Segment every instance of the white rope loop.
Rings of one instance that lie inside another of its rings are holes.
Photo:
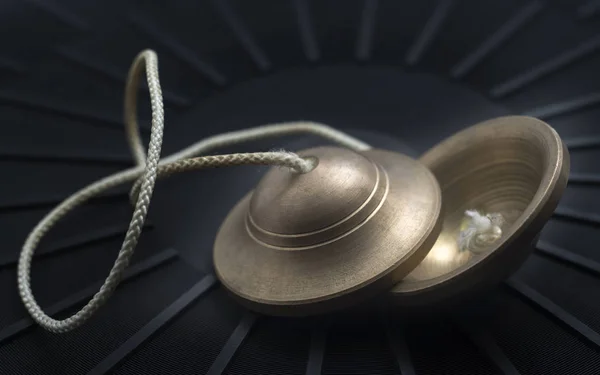
[[[130,70],[126,91],[127,95],[126,114],[128,128],[132,128],[131,119],[135,122],[135,117],[129,117],[135,105],[136,96],[130,93],[136,91],[132,84],[137,84],[143,67],[141,63],[146,62],[147,78],[151,101],[152,113],[152,119],[151,138],[149,144],[149,153],[143,173],[141,188],[141,193],[137,200],[132,218],[120,251],[111,271],[101,288],[83,308],[72,316],[63,320],[56,320],[46,315],[37,303],[33,295],[30,283],[30,275],[31,261],[36,247],[45,233],[59,220],[70,211],[90,198],[104,191],[129,179],[129,173],[125,172],[116,176],[112,176],[91,185],[67,199],[45,217],[31,233],[27,239],[20,255],[18,267],[18,282],[19,292],[25,306],[35,321],[43,327],[54,332],[64,332],[76,328],[88,319],[110,296],[120,281],[132,255],[142,230],[156,178],[156,171],[161,149],[161,145],[164,123],[164,115],[161,90],[159,81],[157,56],[153,51],[146,50],[139,54],[134,61]],[[133,151],[136,158],[142,157],[144,151],[139,148]]]
[[[311,133],[325,138],[348,148],[358,151],[368,150],[370,146],[342,132],[322,124],[302,121],[267,125],[213,136],[198,142],[160,161],[164,122],[164,113],[156,53],[146,49],[136,57],[129,71],[125,92],[125,125],[128,142],[137,166],[98,180],[70,196],[44,217],[29,234],[23,246],[19,259],[17,276],[19,294],[28,312],[36,323],[52,332],[66,332],[78,327],[91,317],[110,297],[119,283],[134,251],[141,234],[157,177],[185,171],[221,166],[249,164],[274,165],[287,166],[295,173],[307,173],[315,167],[315,160],[304,159],[295,154],[287,152],[255,153],[209,156],[193,159],[183,160],[217,148],[263,138],[299,133]],[[56,320],[45,314],[33,296],[30,277],[32,259],[36,249],[44,235],[65,215],[90,199],[112,188],[136,181],[132,193],[135,198],[134,212],[117,258],[108,276],[100,289],[84,307],[73,315],[63,320]],[[144,61],[152,109],[152,126],[147,158],[142,144],[137,121],[137,91]]]

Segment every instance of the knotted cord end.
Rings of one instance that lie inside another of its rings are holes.
[[[475,210],[467,210],[464,215],[468,218],[468,222],[465,228],[460,231],[458,238],[458,246],[460,251],[470,251],[474,253],[481,253],[490,245],[499,239],[502,235],[502,227],[505,222],[503,215],[499,213],[493,213],[483,214]]]

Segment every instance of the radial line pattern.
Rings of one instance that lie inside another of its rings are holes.
[[[578,61],[600,49],[600,36],[595,36],[572,49],[564,52],[561,54],[528,70],[493,87],[490,91],[490,95],[495,98],[501,98],[509,95],[542,78],[556,72],[565,67]]]
[[[583,270],[597,277],[600,277],[600,263],[580,255],[568,250],[543,241],[537,241],[536,250],[539,253],[569,265],[574,266],[578,269]]]
[[[293,7],[297,16],[297,22],[305,56],[308,61],[313,62],[319,60],[320,54],[317,39],[316,39],[308,5],[308,0],[293,0]]]
[[[14,201],[9,204],[0,205],[0,213],[4,213],[18,211],[52,207],[56,206],[66,199],[66,196],[60,195],[56,195],[43,198],[36,198],[19,201]],[[129,198],[128,192],[114,192],[106,193],[101,196],[90,199],[89,203],[93,203],[123,201],[127,201]]]
[[[587,213],[578,211],[571,208],[561,207],[560,206],[554,211],[553,217],[566,220],[577,222],[584,224],[595,226],[600,226],[600,215],[592,213]]]
[[[242,318],[217,357],[211,366],[206,375],[218,375],[223,373],[239,348],[248,335],[255,324],[258,317],[253,313],[248,311]]]
[[[130,21],[140,30],[155,39],[155,41],[165,48],[177,58],[187,64],[199,74],[206,78],[215,85],[222,86],[227,83],[227,78],[214,67],[207,62],[200,59],[195,52],[182,44],[175,38],[168,35],[163,31],[155,27],[152,23],[140,16],[132,13],[129,17]]]
[[[578,319],[556,304],[530,287],[523,283],[514,279],[510,279],[506,284],[525,298],[568,326],[583,337],[595,345],[600,348],[600,335]]]
[[[92,243],[110,240],[125,235],[127,230],[127,226],[121,225],[116,225],[116,226],[100,228],[93,232],[82,233],[70,238],[63,239],[62,241],[55,243],[38,254],[35,258],[54,255],[78,248]],[[16,266],[18,261],[18,254],[14,253],[8,258],[0,259],[0,269],[5,267]],[[146,222],[143,228],[144,233],[154,228],[153,223]]]
[[[600,104],[600,92],[598,93],[592,93],[567,100],[542,106],[525,112],[521,115],[535,117],[545,120],[561,115],[572,113]]]
[[[433,13],[427,22],[422,31],[409,50],[405,59],[407,65],[412,66],[418,64],[429,46],[433,41],[440,30],[453,4],[453,0],[439,0],[437,5]]]
[[[72,63],[80,66],[102,77],[105,77],[121,85],[120,88],[125,84],[126,76],[126,72],[122,72],[117,68],[106,62],[99,63],[98,61],[82,55],[74,51],[62,49],[57,52],[62,58]],[[163,90],[163,97],[167,103],[179,107],[187,107],[191,105],[190,100],[167,90]],[[144,89],[148,90],[147,85],[143,85]]]
[[[255,64],[262,72],[266,72],[272,68],[272,64],[262,49],[258,44],[247,27],[231,5],[228,0],[212,0],[220,14],[246,52],[248,53]]]
[[[457,79],[462,79],[467,75],[497,49],[508,41],[517,34],[517,32],[533,20],[536,15],[544,8],[544,4],[540,1],[535,0],[524,6],[509,19],[495,32],[462,60],[453,67],[451,71],[451,76]]]
[[[589,135],[591,136],[586,136],[574,138],[568,138],[564,140],[565,145],[569,148],[570,151],[583,150],[600,148],[600,136],[595,136]]]
[[[589,186],[600,185],[600,174],[570,173],[568,184],[573,185],[584,185]]]
[[[177,257],[177,252],[172,249],[168,249],[134,265],[129,267],[125,272],[123,277],[122,282],[126,282],[158,267],[166,264]],[[102,284],[102,280],[57,302],[44,310],[50,315],[54,315],[83,303],[91,298],[97,291]],[[15,337],[21,333],[35,325],[34,321],[28,316],[0,330],[0,344]]]
[[[400,327],[393,332],[389,327],[386,331],[387,337],[389,342],[390,348],[396,359],[397,363],[402,375],[417,375],[411,360],[408,345],[406,344],[404,332]]]
[[[518,375],[521,374],[498,345],[487,330],[479,325],[474,326],[469,322],[464,321],[464,318],[457,318],[457,325],[466,333],[473,344],[485,355],[506,375]]]
[[[327,327],[318,325],[311,330],[311,337],[308,360],[306,370],[306,375],[320,375],[322,372],[322,368],[325,351],[326,342],[328,330]]]
[[[372,49],[372,45],[374,34],[377,14],[378,0],[365,0],[364,8],[362,13],[360,26],[358,31],[355,55],[357,60],[362,61],[368,61],[371,57]]]
[[[18,108],[22,108],[64,117],[82,121],[87,124],[122,131],[123,129],[123,120],[95,113],[84,112],[73,109],[73,106],[61,108],[54,103],[48,103],[35,99],[23,97],[10,93],[0,91],[0,103],[14,106]],[[149,128],[145,121],[140,123],[142,132],[149,132]]]
[[[124,168],[130,167],[133,163],[132,159],[128,157],[124,157],[117,155],[107,155],[102,157],[91,155],[75,155],[55,153],[51,154],[42,153],[37,150],[29,150],[25,151],[19,150],[0,150],[0,161],[14,161],[28,163],[42,162],[46,163],[47,162],[73,165],[102,166],[116,166]]]
[[[454,79],[465,77],[534,20],[546,6],[540,1],[535,0],[515,10],[506,22],[450,70]],[[600,37],[595,37],[572,49],[492,88],[491,93],[497,97],[504,97],[597,51],[600,46]],[[180,311],[196,299],[190,297],[190,290],[152,320],[95,368],[96,373],[103,373],[113,368],[135,349],[143,349],[145,343],[153,334],[159,334],[160,328],[176,318]],[[148,21],[134,21],[139,28],[169,50],[175,57],[184,62],[216,85],[224,85],[227,79],[208,63],[198,59],[197,53]],[[566,311],[522,282],[512,280],[506,283],[523,297],[556,318],[594,344],[600,345],[599,335]],[[265,72],[273,67],[270,61],[228,1],[215,1],[217,9],[232,32],[259,70]],[[406,57],[407,64],[416,65],[421,61],[448,16],[453,1],[441,0],[422,31],[416,38]],[[13,98],[9,92],[3,99],[8,103],[47,113],[86,120],[88,124],[122,131],[122,121],[99,115],[59,108],[53,103],[39,103],[35,100]],[[377,0],[365,0],[353,50],[356,60],[369,61],[372,57],[377,10],[384,4]],[[321,57],[307,0],[292,0],[290,4],[296,13],[301,42],[307,60],[313,62]],[[523,114],[546,119],[577,112],[597,105],[600,100],[600,93],[592,93],[532,109]],[[0,152],[0,158],[30,162],[40,161],[73,162],[84,164],[126,164],[131,162],[125,158],[105,159],[81,155],[50,155],[27,153],[16,150]],[[472,342],[504,373],[517,374],[517,370],[487,332],[470,325],[463,325]],[[247,337],[258,317],[249,312],[240,322],[211,368],[211,373],[220,373],[225,370],[243,341]],[[537,244],[537,253],[590,273],[600,277],[600,263],[554,245],[542,241]],[[387,329],[389,343],[403,375],[414,375],[415,371],[402,332],[396,334]],[[327,333],[324,329],[314,329],[312,336],[306,374],[321,373]],[[122,229],[111,227],[57,244],[49,250],[50,254],[122,234]],[[594,213],[585,213],[561,207],[556,210],[555,218],[573,221],[580,225],[599,225],[600,216]],[[116,82],[122,81],[123,74],[108,64],[91,64],[79,55],[73,55],[70,60]],[[91,286],[51,306],[50,313],[56,313],[71,308],[91,297],[97,286]],[[600,135],[564,139],[570,151],[600,148]],[[0,212],[50,206],[59,203],[63,198],[49,198],[16,203],[0,208]],[[149,269],[175,258],[176,254],[172,249],[153,257],[155,265],[143,262],[130,268],[126,277],[134,277],[144,272],[142,263]],[[23,319],[0,331],[0,344],[33,326],[31,320]],[[573,173],[568,181],[572,185],[598,185],[600,177],[594,174]],[[589,17],[597,12],[599,1],[590,1],[578,7],[573,6],[582,17]],[[117,193],[100,199],[120,199],[126,204],[127,194]],[[15,259],[0,261],[0,267],[13,264]],[[214,276],[207,290],[215,283]],[[183,298],[184,303],[174,307]]]
[[[166,325],[179,315],[183,310],[203,295],[215,285],[217,281],[214,275],[208,275],[183,294],[169,306],[162,311],[118,348],[110,354],[101,362],[88,372],[88,375],[104,374],[115,368],[119,364],[137,348],[150,338],[160,329]]]

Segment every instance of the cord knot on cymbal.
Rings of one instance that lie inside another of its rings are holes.
[[[311,156],[301,157],[295,153],[284,149],[278,149],[271,152],[278,156],[281,167],[285,167],[289,168],[293,172],[303,174],[310,172],[318,165],[318,158]]]
[[[479,253],[485,250],[485,248],[493,243],[502,236],[502,230],[501,228],[505,221],[503,215],[499,213],[493,213],[483,214],[475,210],[467,210],[464,215],[468,217],[468,223],[465,229],[461,230],[458,237],[458,243],[460,251],[464,251],[468,250],[474,253]]]

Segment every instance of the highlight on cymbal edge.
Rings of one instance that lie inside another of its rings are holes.
[[[547,124],[535,118],[520,116],[507,116],[483,122],[455,134],[432,148],[421,157],[420,161],[434,173],[442,189],[443,211],[443,223],[442,232],[422,263],[391,290],[391,300],[395,305],[419,307],[460,300],[494,286],[506,278],[522,264],[531,252],[539,233],[556,208],[566,186],[570,167],[569,153],[556,131]],[[491,223],[497,222],[495,236],[489,242],[471,243],[466,247],[463,242],[464,235],[474,220],[487,220]]]

